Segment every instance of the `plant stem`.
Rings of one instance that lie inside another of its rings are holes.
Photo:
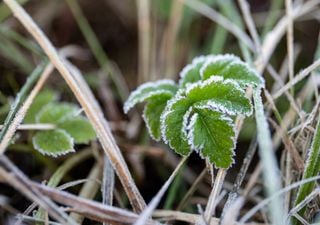
[[[227,170],[223,169],[219,169],[215,180],[213,188],[210,194],[208,202],[204,213],[204,217],[208,225],[209,223],[210,225],[210,221],[215,210],[216,204],[217,204],[216,200],[220,192],[227,172]]]

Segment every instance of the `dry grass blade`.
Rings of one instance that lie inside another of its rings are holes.
[[[13,12],[18,19],[32,35],[48,56],[52,63],[57,69],[63,77],[73,92],[92,124],[95,130],[105,152],[108,156],[113,165],[113,166],[119,177],[122,184],[135,211],[142,211],[145,207],[145,203],[135,184],[122,155],[113,137],[107,122],[103,116],[102,112],[89,88],[85,82],[82,82],[83,78],[76,73],[72,74],[66,66],[63,60],[59,56],[56,50],[45,35],[20,5],[15,0],[5,0],[5,2]]]
[[[144,225],[148,219],[152,214],[155,209],[158,205],[161,199],[177,174],[187,159],[187,157],[184,157],[177,166],[173,172],[162,187],[161,188],[148,205],[146,209],[143,211],[139,217],[139,219],[133,224],[136,225]]]
[[[136,0],[137,4],[138,23],[139,37],[139,73],[138,71],[139,77],[139,82],[143,82],[149,80],[149,76],[150,68],[149,69],[150,61],[150,56],[151,38],[150,7],[150,0]]]
[[[305,184],[312,182],[313,182],[320,179],[320,176],[316,176],[306,179],[304,179],[298,182],[293,183],[290,185],[273,194],[273,195],[261,201],[255,206],[245,213],[245,214],[239,221],[240,223],[244,223],[250,219],[253,215],[267,205],[270,204],[271,201],[275,199],[289,191],[302,185]]]
[[[32,90],[20,108],[15,115],[15,116],[9,126],[7,131],[4,135],[2,140],[0,144],[0,155],[4,153],[12,138],[22,121],[27,111],[31,105],[34,99],[40,90],[51,73],[53,69],[53,68],[52,64],[48,64],[41,75],[41,76]]]
[[[255,62],[256,67],[257,65],[257,70],[261,73],[264,69],[272,54],[285,32],[287,27],[288,21],[288,19],[285,15],[275,26],[273,30],[272,30],[267,34],[261,49],[261,54],[260,55]],[[320,0],[310,0],[301,6],[301,5],[300,5],[296,7],[292,10],[292,19],[296,19],[314,10],[319,3],[320,5]]]
[[[273,95],[274,100],[275,99],[279,97],[286,91],[292,87],[300,81],[309,75],[309,74],[320,66],[320,59],[318,59],[315,61],[310,65],[306,68],[304,69],[300,72],[289,82],[284,86],[277,92]]]
[[[251,40],[246,33],[243,32],[240,28],[225,17],[216,11],[200,1],[196,0],[181,0],[179,1],[184,1],[185,5],[186,5],[194,10],[210,19],[218,24],[228,31],[240,40],[248,47],[253,50],[254,46]]]
[[[32,200],[38,203],[38,204],[49,212],[51,216],[61,223],[64,224],[76,225],[75,221],[70,218],[55,204],[49,199],[39,194],[39,192],[29,184],[29,179],[4,156],[2,155],[0,158],[0,163],[2,167],[0,167],[0,177],[6,181],[9,184],[22,193],[27,197]]]
[[[236,223],[237,218],[244,203],[244,199],[241,197],[239,197],[229,205],[228,209],[224,217],[221,222],[221,225],[232,225]]]

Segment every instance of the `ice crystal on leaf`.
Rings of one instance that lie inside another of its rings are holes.
[[[179,87],[176,86],[173,81],[163,80],[156,82],[149,82],[138,87],[130,96],[124,106],[124,111],[127,112],[138,103],[147,102],[143,114],[144,119],[147,125],[150,134],[156,141],[161,139],[180,155],[188,155],[193,150],[197,151],[203,158],[206,158],[218,168],[227,168],[232,166],[235,144],[234,116],[241,115],[249,116],[252,112],[252,106],[250,100],[246,95],[244,89],[249,86],[256,88],[260,88],[264,86],[264,80],[247,64],[241,61],[237,56],[229,55],[207,56],[203,56],[195,58],[192,63],[186,66],[180,74]]]

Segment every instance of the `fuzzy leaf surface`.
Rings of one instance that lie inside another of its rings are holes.
[[[181,91],[172,99],[168,103],[161,117],[161,127],[163,140],[170,145],[171,148],[181,155],[187,155],[192,149],[188,141],[187,130],[190,115],[197,112],[193,110],[205,108],[230,115],[237,115],[239,114],[250,115],[252,111],[252,106],[244,91],[233,81],[229,80],[225,80],[221,77],[212,77],[205,81],[199,81],[187,87],[185,92]],[[213,157],[206,153],[208,151],[207,147],[204,151],[204,156],[210,156],[211,161]],[[220,162],[219,166],[225,166],[228,160],[226,160],[224,165]],[[207,146],[213,144],[208,142]],[[228,144],[227,148],[230,150]]]
[[[207,108],[203,108],[195,107],[193,117],[192,115],[191,121],[188,127],[188,139],[189,143],[195,150],[199,152],[202,157],[208,158],[210,162],[214,164],[218,168],[229,168],[233,162],[233,159],[235,143],[234,139],[235,135],[232,119],[226,116],[219,112],[211,110]]]
[[[237,114],[250,115],[252,112],[252,106],[249,99],[246,97],[245,93],[234,81],[230,80],[225,80],[219,77],[214,76],[205,81],[200,81],[189,86],[186,90],[186,97],[194,104],[206,102],[211,104],[212,108],[215,108],[220,111],[226,113],[230,115],[239,115]]]
[[[183,128],[186,127],[186,122],[185,115],[191,105],[189,100],[182,96],[176,96],[175,98],[170,100],[167,105],[161,117],[161,131],[163,140],[173,149],[179,154],[184,155],[188,155],[192,149],[191,148],[188,143],[186,130]]]
[[[45,155],[49,155],[55,157],[69,153],[74,151],[73,147],[74,143],[73,142],[73,138],[65,131],[61,129],[54,129],[56,130],[42,131],[37,132],[33,138],[33,145],[36,150]]]
[[[173,96],[177,91],[177,85],[171,80],[167,80],[166,78],[165,80],[161,80],[154,82],[148,82],[139,86],[135,91],[133,91],[127,100],[124,105],[124,112],[126,113],[133,107],[137,104],[146,101],[151,98],[155,96],[162,95],[169,95]]]
[[[36,119],[38,123],[52,123],[56,124],[68,117],[75,115],[79,110],[79,109],[76,105],[65,103],[50,103],[42,108],[40,112],[37,114]]]
[[[233,55],[227,55],[219,55],[214,57],[210,57],[202,67],[200,71],[202,79],[205,80],[213,76],[221,76],[225,79],[231,79],[236,81],[242,88],[246,88],[247,86],[258,87],[264,87],[264,81],[262,77],[246,63],[242,62],[239,58]]]
[[[143,117],[148,129],[150,136],[155,140],[159,141],[161,137],[161,128],[160,119],[161,115],[165,108],[167,104],[167,102],[171,97],[171,95],[166,95],[168,96],[162,95],[158,95],[160,96],[154,96],[145,106],[143,113]]]
[[[179,84],[180,88],[185,88],[187,84],[194,83],[200,80],[201,80],[200,71],[201,68],[206,61],[208,57],[202,56],[201,56],[194,59],[191,64],[189,64],[185,67],[183,69],[180,73],[180,77]]]
[[[36,116],[37,114],[41,109],[43,107],[49,103],[57,99],[57,94],[54,92],[50,90],[45,90],[41,92],[35,97],[35,98],[28,111],[27,112],[26,116],[24,118],[24,122],[27,123],[36,123]]]
[[[80,144],[88,143],[88,142],[96,137],[95,131],[89,121],[83,116],[78,116],[74,117],[66,118],[58,124],[58,127],[66,131],[73,138],[75,143]]]

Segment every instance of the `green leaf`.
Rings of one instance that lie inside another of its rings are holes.
[[[245,92],[241,89],[237,83],[231,80],[225,80],[221,77],[213,76],[206,80],[195,83],[187,87],[186,92],[186,96],[193,104],[206,102],[206,104],[210,104],[212,108],[218,109],[220,111],[226,113],[230,115],[237,115],[241,114],[249,116],[252,112],[252,106],[249,99],[246,96]]]
[[[180,88],[185,88],[187,84],[194,83],[200,80],[201,80],[200,71],[201,68],[208,58],[209,57],[202,56],[200,56],[193,59],[192,63],[183,68],[183,69],[180,73],[180,77],[179,84]]]
[[[188,143],[186,130],[187,126],[188,118],[190,110],[188,111],[192,103],[182,95],[179,95],[169,101],[166,107],[161,116],[160,122],[161,124],[161,131],[162,137],[165,143],[166,143],[179,154],[184,155],[188,155],[192,150]]]
[[[252,113],[252,106],[249,99],[246,96],[244,91],[232,80],[223,80],[223,78],[214,76],[205,81],[199,81],[187,87],[184,92],[184,89],[180,90],[176,96],[169,101],[161,116],[161,128],[163,140],[173,149],[178,153],[182,155],[187,155],[191,150],[190,143],[188,143],[187,130],[190,114],[195,113],[194,108],[201,108],[205,107],[211,110],[217,111],[231,115],[236,115],[240,114],[249,115]]]
[[[162,95],[160,96],[156,96],[151,99],[150,100],[146,105],[143,112],[143,117],[148,129],[150,136],[155,140],[159,141],[161,137],[160,118],[163,111],[167,104],[167,102],[171,97],[171,95],[166,96]]]
[[[137,104],[146,101],[151,98],[158,95],[168,95],[172,96],[176,93],[177,89],[177,87],[175,83],[171,80],[164,79],[159,81],[153,82],[148,82],[139,86],[135,91],[133,91],[124,105],[124,112],[126,113],[133,107]]]
[[[57,94],[51,90],[44,90],[37,95],[29,109],[24,119],[24,122],[27,123],[35,123],[36,121],[36,116],[37,114],[41,109],[43,107],[49,103],[57,99]]]
[[[237,56],[226,54],[228,55],[220,55],[213,57],[209,57],[205,64],[201,67],[200,73],[203,80],[205,80],[213,76],[221,76],[225,79],[231,79],[236,81],[242,88],[246,88],[247,86],[251,86],[260,88],[264,86],[264,81],[262,77],[246,63],[242,62]]]
[[[69,117],[61,121],[57,126],[62,129],[66,131],[73,138],[75,143],[79,144],[88,143],[88,142],[96,137],[95,131],[90,123],[85,117],[81,116],[78,116],[74,117]]]
[[[73,138],[65,131],[61,129],[54,129],[56,130],[45,131],[41,131],[37,132],[33,138],[33,145],[36,150],[45,155],[49,155],[55,157],[69,153],[74,151],[73,147],[74,143],[73,142]]]
[[[191,121],[188,127],[188,140],[193,149],[199,152],[202,157],[205,157],[218,168],[229,168],[234,161],[233,159],[235,144],[235,133],[232,119],[223,115],[222,113],[216,111],[212,111],[209,105],[209,109],[205,107],[196,107],[193,109],[194,113],[192,116]]]
[[[68,117],[76,115],[76,114],[79,110],[79,108],[75,105],[67,103],[49,103],[41,109],[41,111],[37,114],[36,118],[36,122],[41,123],[51,123],[56,124]]]

